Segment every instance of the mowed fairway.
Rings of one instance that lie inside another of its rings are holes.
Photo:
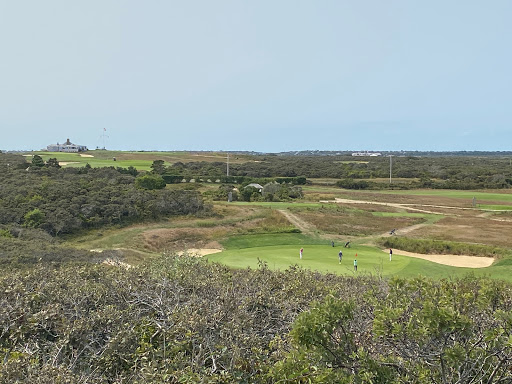
[[[64,167],[82,167],[88,164],[93,168],[106,167],[122,167],[126,168],[131,166],[140,171],[149,171],[154,160],[163,160],[165,165],[169,166],[177,162],[226,162],[226,153],[220,152],[187,152],[183,151],[177,152],[141,152],[119,151],[95,150],[91,150],[86,152],[80,153],[49,152],[43,151],[32,152],[32,155],[39,155],[46,161],[51,158],[56,158]],[[249,156],[243,155],[233,155],[230,159],[230,163],[241,163],[254,160]],[[27,161],[31,161],[31,156],[26,154]]]
[[[343,258],[341,265],[338,261],[338,253],[340,249],[329,245],[304,245],[303,259],[299,259],[299,251],[301,247],[296,245],[278,245],[227,250],[220,253],[208,256],[208,260],[222,263],[235,268],[257,268],[260,261],[265,262],[272,269],[283,270],[293,265],[297,265],[304,268],[321,272],[347,275],[360,274],[370,274],[374,275],[412,277],[420,275],[436,278],[446,278],[465,275],[469,273],[480,275],[487,275],[493,277],[506,278],[510,272],[509,268],[491,266],[487,268],[475,269],[451,267],[420,259],[405,256],[393,255],[393,260],[389,262],[389,255],[376,247],[355,245],[350,248],[342,248]],[[358,272],[354,271],[353,264],[357,252]]]

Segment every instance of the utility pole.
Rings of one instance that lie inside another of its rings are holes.
[[[390,166],[389,181],[390,185],[392,182],[392,155],[389,155],[390,162]]]
[[[106,141],[105,139],[110,137],[107,135],[106,134],[106,128],[103,128],[103,131],[101,136],[99,137],[101,138],[103,143],[103,148],[101,149],[105,150],[106,148]]]

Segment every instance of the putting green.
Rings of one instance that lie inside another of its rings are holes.
[[[422,275],[437,278],[462,276],[468,273],[481,274],[490,274],[492,267],[479,269],[460,268],[443,265],[420,259],[405,256],[393,255],[393,260],[389,262],[389,256],[376,247],[356,245],[349,248],[342,248],[343,254],[342,262],[338,263],[338,253],[340,248],[332,247],[328,245],[303,245],[304,251],[302,260],[298,257],[301,246],[293,245],[281,245],[227,250],[207,257],[209,260],[222,263],[235,268],[257,268],[259,260],[266,262],[270,268],[283,270],[292,265],[298,265],[307,269],[314,270],[325,273],[346,274],[367,274],[387,276],[397,275],[407,277]],[[354,272],[353,263],[357,253],[358,271]]]

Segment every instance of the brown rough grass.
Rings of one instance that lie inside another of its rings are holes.
[[[307,222],[315,226],[319,230],[330,234],[347,235],[352,236],[382,234],[394,228],[399,229],[423,222],[422,218],[400,217],[380,217],[374,216],[369,212],[356,212],[348,210],[341,211],[325,210],[309,211],[303,210],[301,211],[294,211],[295,214]]]
[[[499,246],[512,247],[512,222],[495,221],[487,218],[471,217],[447,217],[432,225],[421,228],[408,234],[408,236],[415,238],[429,238],[441,240],[476,243]]]
[[[198,221],[188,221],[188,225],[183,225],[187,221],[180,221],[180,228],[148,228],[138,236],[137,241],[144,250],[155,252],[184,250],[190,248],[215,248],[220,247],[218,241],[230,236],[251,233],[257,233],[280,232],[294,227],[277,211],[259,207],[235,206],[216,206],[216,212],[217,216],[209,221],[212,225],[200,226]]]

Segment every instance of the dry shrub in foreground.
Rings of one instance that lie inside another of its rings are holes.
[[[223,266],[192,258],[165,256],[145,265],[128,270],[100,265],[64,266],[57,268],[38,266],[31,270],[0,277],[0,351],[3,364],[0,370],[0,382],[164,383],[191,382],[216,383],[272,383],[277,381],[303,383],[396,382],[423,383],[469,382],[469,378],[476,378],[478,382],[496,383],[511,381],[512,352],[509,339],[512,328],[512,292],[510,284],[477,278],[436,282],[424,278],[382,280],[370,277],[353,278],[318,274],[293,267],[281,272],[270,271],[264,264],[257,270],[230,270]]]

